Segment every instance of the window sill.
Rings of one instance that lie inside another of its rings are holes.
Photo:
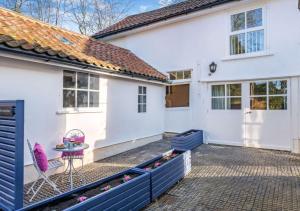
[[[168,111],[183,111],[190,110],[190,107],[172,107],[174,108],[170,107],[172,108],[168,107],[170,108],[165,108],[167,112]]]
[[[238,55],[228,56],[220,60],[225,61],[237,60],[248,59],[260,57],[265,57],[272,56],[275,54],[268,52],[259,52],[261,53],[246,54],[242,55]]]
[[[88,113],[103,113],[103,111],[99,108],[91,109],[88,108],[84,109],[63,109],[59,111],[56,112],[57,115],[66,114],[73,114]]]

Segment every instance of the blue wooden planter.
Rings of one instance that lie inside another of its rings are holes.
[[[172,148],[176,149],[187,150],[191,150],[197,147],[202,144],[203,144],[203,131],[201,130],[190,130],[183,133],[179,134],[172,138],[171,143]]]
[[[96,211],[103,210],[139,210],[143,208],[150,203],[150,174],[146,172],[142,171],[138,169],[130,169],[90,184],[73,190],[43,201],[25,208],[21,210],[43,210],[44,206],[50,203],[55,203],[76,193],[96,187],[98,187],[102,184],[119,177],[119,176],[130,173],[135,173],[140,175],[129,181],[111,189],[105,192],[99,193],[99,195],[92,197],[83,202],[74,205],[64,210],[67,211],[73,211],[92,210]]]
[[[178,153],[180,153],[180,155],[174,158],[158,167],[146,172],[150,172],[151,178],[151,199],[152,201],[168,190],[171,187],[175,184],[182,178],[185,176],[186,171],[190,169],[186,167],[186,166],[188,162],[185,162],[185,156],[184,151],[176,150],[172,150],[170,151],[165,153],[159,156],[139,165],[135,168],[138,168],[145,171],[147,171],[143,169],[150,164],[160,159],[164,156],[168,154],[170,154],[174,151]]]

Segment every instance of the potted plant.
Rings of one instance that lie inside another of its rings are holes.
[[[202,144],[203,144],[203,131],[201,130],[195,130],[193,129],[177,135],[172,138],[171,140],[171,144],[172,148],[177,149],[187,150],[191,150],[197,147]]]
[[[137,169],[130,169],[98,181],[62,194],[22,209],[23,210],[61,210],[70,211],[93,210],[117,210],[121,208],[125,210],[138,210],[150,203],[150,174],[144,171]]]
[[[186,175],[190,169],[191,162],[186,161],[188,158],[190,161],[190,151],[172,150],[161,155],[143,163],[137,166],[136,168],[143,170],[150,173],[151,177],[151,200],[155,199],[171,187]]]

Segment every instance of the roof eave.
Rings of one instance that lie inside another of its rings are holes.
[[[0,45],[0,51],[8,53],[12,53],[23,57],[29,57],[42,60],[42,61],[47,62],[52,62],[64,64],[77,67],[83,69],[89,69],[87,68],[94,70],[98,72],[107,73],[114,75],[121,75],[128,76],[134,78],[138,78],[143,79],[149,81],[157,81],[163,83],[167,83],[167,79],[164,79],[145,75],[139,74],[129,71],[123,71],[111,70],[103,68],[98,67],[93,65],[81,63],[80,62],[68,60],[66,59],[53,56],[50,56],[46,54],[38,54],[33,52],[22,50],[23,49],[11,48],[6,46]]]

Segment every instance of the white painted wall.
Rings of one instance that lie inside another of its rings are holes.
[[[119,38],[109,41],[112,43],[129,49],[159,70],[165,72],[183,69],[194,69],[191,90],[191,104],[190,109],[180,112],[177,110],[172,111],[166,110],[166,129],[176,132],[180,132],[188,127],[192,127],[206,129],[207,137],[216,140],[227,140],[227,143],[232,142],[240,142],[241,132],[233,132],[238,126],[244,122],[240,115],[209,113],[210,103],[209,82],[253,80],[264,78],[282,78],[300,75],[300,39],[300,28],[298,24],[300,20],[300,13],[297,0],[246,0],[232,5],[226,9],[222,6],[223,9],[213,13],[202,15],[200,11],[198,17],[194,13],[190,19],[164,25],[161,23],[159,27],[153,27]],[[229,34],[230,14],[260,7],[264,8],[266,25],[265,31],[266,35],[266,50],[261,55],[254,57],[246,57],[235,59],[229,57]],[[210,76],[208,65],[214,61],[219,65],[216,73]],[[300,96],[291,94],[292,102],[299,102],[294,99]],[[291,93],[296,93],[296,85],[291,86]],[[218,126],[220,119],[216,117],[221,117],[224,122],[222,126]],[[293,113],[288,115],[298,115],[294,108]],[[300,138],[297,136],[293,135],[294,140]],[[291,107],[299,107],[298,104]],[[235,127],[231,124],[237,124]],[[212,128],[210,125],[216,125]],[[297,125],[293,128],[299,128]],[[210,12],[208,9],[206,13]]]
[[[0,57],[0,100],[13,100],[20,99],[25,100],[25,139],[29,139],[33,142],[40,142],[46,149],[49,159],[59,156],[52,148],[62,141],[63,136],[68,130],[76,128],[82,129],[86,135],[86,140],[90,147],[88,151],[92,151],[97,148],[162,134],[164,130],[164,86],[130,80],[113,78],[100,75],[100,94],[101,112],[81,113],[65,114],[67,113],[56,113],[62,111],[62,99],[63,69],[46,65],[38,64],[10,59]],[[143,85],[147,87],[147,113],[137,113],[137,101],[138,85]],[[32,162],[26,143],[25,148],[25,164],[30,164]]]

